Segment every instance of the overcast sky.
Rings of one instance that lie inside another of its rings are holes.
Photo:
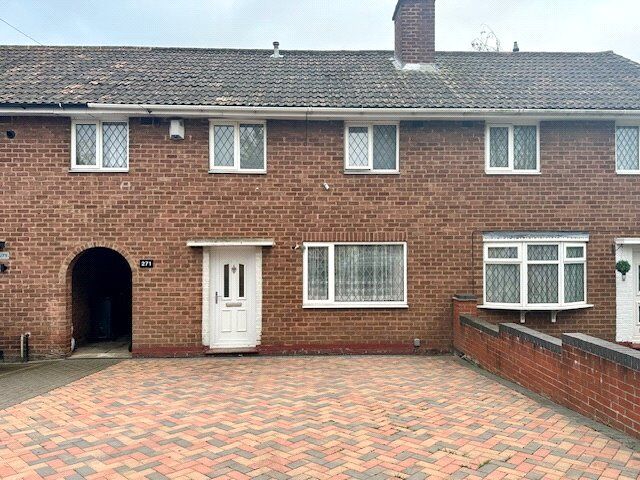
[[[283,49],[393,49],[393,26],[390,19],[397,0],[13,0],[0,0],[0,17],[44,44],[193,46],[200,47],[269,48],[273,40],[279,40]],[[472,41],[480,34],[482,24],[489,24],[500,39],[504,49],[510,50],[517,39],[522,50],[567,51],[593,51],[612,50],[640,62],[640,0],[437,0],[437,49],[442,50],[470,50]],[[0,22],[0,44],[30,44],[34,42]]]

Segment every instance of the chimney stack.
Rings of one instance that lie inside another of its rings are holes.
[[[395,57],[403,66],[407,64],[418,64],[422,65],[435,63],[435,0],[398,0],[393,18],[395,25]]]

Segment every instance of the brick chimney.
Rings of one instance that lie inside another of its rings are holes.
[[[395,25],[395,57],[402,65],[411,64],[435,64],[435,0],[398,0],[393,18]]]

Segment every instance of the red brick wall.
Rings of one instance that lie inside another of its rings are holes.
[[[454,348],[470,358],[486,370],[519,384],[558,403],[619,430],[640,437],[640,372],[567,344],[563,344],[560,353],[549,350],[517,336],[501,331],[497,337],[460,322],[460,314],[473,313],[469,303],[464,304],[465,308],[456,307],[458,301],[454,300]]]
[[[13,128],[17,139],[0,138],[0,174],[4,184],[0,204],[4,214],[0,235],[8,244],[10,273],[0,276],[0,304],[3,310],[0,350],[16,354],[18,334],[30,329],[34,350],[41,355],[59,355],[68,351],[71,332],[69,266],[77,254],[92,246],[107,246],[122,253],[133,268],[133,346],[138,353],[201,353],[201,250],[185,247],[188,239],[238,236],[275,238],[276,247],[264,250],[263,344],[266,351],[413,351],[413,338],[422,339],[422,351],[451,349],[451,297],[457,291],[482,292],[482,230],[588,230],[591,234],[588,263],[589,301],[597,306],[589,311],[561,313],[555,327],[544,317],[530,323],[556,333],[575,329],[612,340],[615,330],[615,278],[611,245],[615,236],[640,236],[633,210],[623,206],[640,202],[640,187],[634,178],[614,175],[614,123],[543,123],[541,128],[542,176],[485,176],[483,122],[402,122],[400,130],[400,175],[344,175],[343,170],[343,123],[276,121],[268,122],[268,175],[208,175],[208,123],[204,120],[187,120],[185,141],[169,141],[167,124],[143,126],[135,119],[130,120],[130,170],[128,174],[69,173],[70,120],[62,118],[5,118],[0,129]],[[291,247],[312,240],[404,240],[408,241],[409,310],[302,310],[302,254]],[[156,261],[154,270],[138,270],[137,262],[146,257]]]
[[[435,0],[399,0],[394,17],[395,27],[395,47],[396,57],[404,63],[412,63],[429,64],[435,62]]]

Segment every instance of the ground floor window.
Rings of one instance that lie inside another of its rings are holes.
[[[361,243],[306,243],[304,250],[304,306],[314,308],[351,307],[355,308],[378,307],[406,307],[406,243],[396,243],[367,244]]]
[[[573,239],[566,241],[547,241],[543,238],[524,241],[512,242],[507,238],[498,241],[484,242],[484,306],[509,307],[534,310],[538,309],[570,307],[583,305],[587,302],[586,281],[586,242]]]

